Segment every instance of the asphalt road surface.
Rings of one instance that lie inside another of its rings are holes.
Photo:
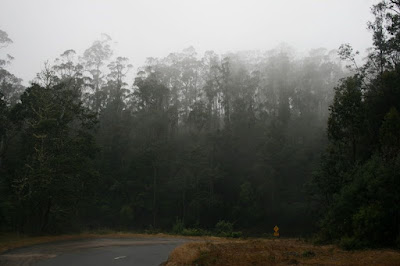
[[[67,241],[37,245],[11,250],[0,255],[0,265],[5,266],[12,265],[61,266],[103,266],[114,265],[123,266],[127,265],[134,266],[157,266],[166,261],[170,252],[176,247],[188,241],[183,239],[151,238],[133,238],[131,239],[97,239],[73,241]]]

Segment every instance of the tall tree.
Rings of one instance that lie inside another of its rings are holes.
[[[400,3],[396,1],[388,1],[384,0],[373,6],[372,10],[375,20],[368,25],[373,34],[374,46],[369,55],[367,63],[360,68],[356,67],[357,73],[353,76],[343,80],[335,91],[335,98],[330,110],[330,114],[328,126],[328,135],[330,142],[330,146],[314,179],[314,183],[317,188],[317,195],[322,199],[321,210],[322,214],[320,236],[325,241],[340,240],[344,247],[351,248],[374,246],[395,245],[400,235],[399,223],[400,219],[399,198],[397,192],[400,188],[399,179],[399,144],[397,136],[398,130],[398,115],[397,111],[400,106],[398,40]],[[346,57],[355,63],[353,50],[349,45],[343,45],[340,52],[342,57]],[[374,228],[384,228],[378,235]]]
[[[69,221],[76,216],[77,208],[94,179],[95,175],[94,169],[90,167],[96,148],[93,137],[89,131],[93,126],[96,120],[94,115],[84,108],[78,94],[64,85],[64,83],[51,88],[46,88],[35,85],[28,88],[21,97],[21,103],[15,107],[16,117],[23,126],[20,155],[23,159],[19,168],[15,169],[13,185],[18,200],[19,210],[17,220],[18,230],[30,232],[46,232],[63,230],[61,226],[67,226]]]
[[[113,53],[110,43],[112,38],[106,34],[102,34],[102,38],[94,42],[91,47],[85,50],[83,56],[84,64],[87,70],[90,74],[92,80],[91,85],[93,91],[91,108],[97,112],[98,112],[103,108],[105,96],[102,87],[105,82],[103,73],[102,68],[108,60],[109,60]]]

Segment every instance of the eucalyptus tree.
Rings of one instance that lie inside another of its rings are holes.
[[[6,53],[5,58],[0,57],[0,91],[4,100],[8,105],[12,105],[16,103],[24,88],[21,83],[22,83],[22,79],[18,78],[7,70],[6,71],[6,66],[10,64],[14,59],[14,57]],[[0,52],[4,52],[4,48],[13,43],[12,39],[8,36],[7,32],[0,29]]]
[[[399,185],[399,144],[398,140],[399,130],[398,124],[399,120],[398,111],[400,107],[399,72],[399,39],[400,31],[399,22],[400,2],[384,0],[373,6],[372,11],[375,20],[369,23],[369,27],[372,31],[374,45],[370,51],[366,64],[359,67],[353,57],[358,54],[348,45],[342,45],[340,55],[352,62],[356,73],[352,76],[342,80],[336,88],[334,101],[330,108],[330,113],[328,125],[329,148],[314,179],[321,206],[322,217],[321,219],[320,238],[326,241],[340,240],[343,246],[349,248],[358,248],[372,246],[396,245],[400,235],[399,226],[400,214],[399,205],[400,199],[398,195]],[[384,228],[379,235],[373,230],[377,227]]]
[[[102,86],[106,83],[102,68],[111,57],[113,53],[111,46],[111,37],[106,34],[102,34],[101,39],[94,42],[89,48],[85,50],[82,58],[85,69],[90,74],[91,82],[90,86],[93,91],[91,102],[91,108],[97,112],[98,112],[104,107],[104,103],[106,96],[102,90]]]
[[[22,80],[11,73],[5,68],[14,59],[11,55],[7,54],[5,59],[0,58],[0,171],[3,166],[2,163],[4,157],[8,146],[11,139],[17,134],[15,126],[12,122],[10,118],[10,111],[11,107],[18,103],[20,96],[25,88],[22,84]],[[14,43],[13,42],[5,31],[0,30],[0,52],[10,44]]]
[[[91,166],[92,161],[97,149],[90,131],[96,122],[95,115],[84,107],[79,94],[62,83],[50,88],[46,88],[35,84],[28,88],[21,97],[21,102],[15,106],[16,122],[21,124],[22,128],[21,134],[20,167],[16,168],[14,173],[13,190],[16,196],[18,211],[14,221],[20,231],[40,233],[63,230],[63,226],[68,226],[68,221],[76,217],[79,205],[92,184],[95,180],[96,172]]]

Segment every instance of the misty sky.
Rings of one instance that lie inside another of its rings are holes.
[[[52,61],[66,49],[75,49],[79,55],[104,33],[109,34],[115,42],[115,55],[129,57],[135,69],[143,64],[146,57],[162,57],[192,45],[201,54],[207,50],[213,50],[218,53],[251,49],[266,50],[273,48],[283,42],[301,52],[311,48],[325,47],[329,49],[337,49],[341,43],[351,43],[355,49],[362,51],[371,46],[371,35],[366,28],[367,21],[371,19],[370,8],[372,4],[378,2],[373,0],[206,0],[130,0],[0,0],[0,28],[8,33],[14,43],[5,49],[0,50],[2,58],[6,52],[13,55],[16,60],[8,68],[13,74],[24,79],[24,84],[33,79],[35,75],[43,66],[45,60]]]

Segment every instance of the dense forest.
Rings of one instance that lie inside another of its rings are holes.
[[[383,1],[372,8],[375,20],[369,23],[374,45],[362,65],[350,45],[342,45],[337,52],[320,48],[312,50],[306,55],[297,54],[294,49],[283,45],[271,51],[249,51],[221,54],[208,51],[199,56],[192,46],[163,58],[148,58],[144,66],[139,68],[132,85],[128,77],[133,70],[128,58],[114,55],[111,37],[103,35],[80,55],[70,48],[52,63],[48,63],[27,88],[23,87],[22,80],[6,70],[13,58],[8,54],[0,59],[0,230],[34,234],[55,233],[102,228],[170,231],[182,227],[212,230],[218,222],[224,221],[249,234],[270,233],[277,223],[285,236],[316,234],[321,242],[341,241],[346,246],[392,246],[400,244],[400,15],[400,1]],[[13,42],[6,32],[0,30],[0,49]]]

